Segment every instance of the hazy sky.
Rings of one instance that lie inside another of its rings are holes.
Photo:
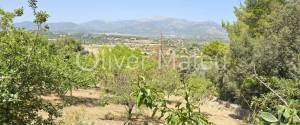
[[[38,4],[40,9],[46,10],[50,15],[49,22],[73,22],[78,23],[93,20],[104,20],[108,21],[138,19],[157,17],[169,17],[185,19],[195,21],[210,21],[221,22],[222,20],[227,21],[232,21],[236,19],[233,13],[234,9],[234,6],[239,6],[242,0],[39,0]],[[15,22],[26,21],[31,21],[33,17],[32,16],[31,11],[27,6],[27,0],[0,0],[0,8],[4,8],[6,10],[12,10],[15,8],[24,6],[25,12],[24,17],[19,17]]]

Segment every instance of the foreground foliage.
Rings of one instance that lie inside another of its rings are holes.
[[[137,106],[140,107],[143,105],[153,110],[152,118],[153,117],[155,116],[157,112],[161,113],[159,119],[164,118],[165,122],[165,124],[170,125],[205,125],[210,124],[208,121],[206,116],[199,112],[194,112],[194,110],[198,107],[194,104],[197,104],[197,99],[192,98],[194,97],[198,97],[199,95],[195,96],[195,94],[204,93],[205,93],[204,89],[208,89],[206,86],[201,88],[202,87],[198,88],[191,85],[201,85],[202,83],[200,82],[194,83],[187,80],[187,72],[182,71],[180,74],[181,78],[182,90],[184,97],[184,101],[182,102],[178,102],[174,108],[169,107],[167,102],[169,101],[165,99],[165,93],[154,88],[146,82],[142,82],[139,84],[139,88],[137,89],[133,95],[135,95],[136,99]],[[198,89],[203,90],[201,91],[194,91]]]
[[[0,10],[1,27],[0,32],[0,46],[1,50],[0,57],[0,101],[0,124],[54,124],[54,119],[60,116],[59,110],[61,106],[58,104],[54,104],[46,101],[41,97],[50,94],[59,94],[61,91],[61,84],[67,84],[77,81],[73,80],[76,76],[69,72],[69,66],[66,62],[63,55],[58,52],[55,54],[47,39],[39,35],[43,30],[48,29],[45,23],[47,20],[48,14],[43,11],[37,11],[37,4],[35,0],[30,0],[29,5],[34,11],[36,18],[34,22],[39,26],[37,31],[30,32],[20,28],[15,28],[12,21],[17,16],[21,16],[23,13],[23,9],[17,9],[13,12],[7,12],[1,9]],[[43,112],[48,116],[42,117],[40,112]]]
[[[230,50],[228,56],[228,61],[226,64],[228,71],[224,72],[224,80],[220,93],[222,99],[231,101],[240,104],[245,108],[249,109],[254,113],[261,111],[273,112],[280,111],[283,109],[276,110],[277,105],[285,105],[287,109],[292,109],[299,110],[299,104],[300,93],[299,82],[300,74],[299,70],[300,58],[300,27],[299,22],[300,18],[300,2],[297,0],[246,0],[244,4],[236,8],[235,13],[238,20],[232,24],[228,23],[224,23],[223,26],[228,30],[230,41]],[[285,120],[278,118],[276,123],[295,124],[295,123],[285,121]],[[267,113],[260,113],[260,119],[262,114],[269,114]]]
[[[275,116],[272,114],[268,112],[259,112],[259,114],[257,114],[257,118],[255,122],[255,124],[262,125],[266,124],[277,125],[296,125],[300,124],[300,119],[298,115],[297,116],[298,111],[296,109],[292,109],[285,106],[281,106],[281,105],[277,107],[277,112]]]
[[[229,61],[227,64],[228,71],[224,73],[226,77],[221,93],[220,94],[222,99],[231,101],[240,104],[244,107],[250,109],[255,112],[268,109],[274,110],[277,105],[284,105],[284,103],[278,99],[268,87],[273,88],[276,93],[281,96],[289,102],[292,101],[296,103],[292,108],[296,108],[300,105],[299,100],[299,83],[300,45],[299,14],[300,4],[298,0],[246,0],[244,4],[234,10],[238,20],[232,24],[223,24],[229,33],[230,42]]]

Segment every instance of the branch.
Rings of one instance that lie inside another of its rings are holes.
[[[288,103],[282,98],[284,97],[282,97],[273,89],[266,83],[264,82],[258,77],[255,66],[254,65],[254,70],[255,78],[267,88],[279,98],[285,105],[286,106],[288,107]]]

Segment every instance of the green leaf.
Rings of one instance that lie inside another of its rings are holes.
[[[300,119],[298,115],[295,115],[293,118],[293,122],[296,123],[300,123]]]
[[[291,115],[291,111],[288,109],[286,109],[283,114],[284,118],[289,119],[291,117],[290,113]]]
[[[260,112],[259,115],[262,119],[268,122],[274,123],[279,121],[278,120],[275,116],[270,113],[266,112]]]
[[[141,105],[141,99],[143,95],[142,91],[141,93],[140,91],[136,99],[137,105],[139,108]]]
[[[151,90],[150,89],[146,89],[147,95],[148,96],[150,96],[151,92]]]
[[[278,105],[278,115],[282,115],[284,113],[285,109],[285,107],[280,105],[279,107]]]

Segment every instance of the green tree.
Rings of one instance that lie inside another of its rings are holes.
[[[180,84],[178,72],[176,69],[173,69],[169,66],[165,66],[167,67],[163,67],[160,69],[155,69],[157,67],[152,67],[154,68],[155,72],[152,75],[153,79],[152,81],[152,85],[164,91],[169,98],[171,95],[175,95],[179,93],[177,91]],[[149,78],[148,76],[147,78]]]
[[[217,59],[222,60],[225,56],[228,50],[228,46],[224,43],[223,42],[218,40],[213,40],[215,41],[212,41],[208,43],[205,45],[204,46],[202,51],[203,53],[204,54],[214,59]]]
[[[71,97],[72,95],[72,91],[74,88],[95,86],[97,85],[96,78],[96,73],[94,72],[89,71],[85,71],[80,67],[93,67],[94,63],[95,63],[95,59],[92,54],[85,51],[79,42],[71,38],[67,37],[64,37],[60,38],[56,41],[49,43],[50,51],[50,53],[59,56],[63,59],[65,66],[59,68],[64,69],[64,72],[68,74],[73,74],[74,78],[68,80],[72,81],[67,83],[59,85],[61,89],[61,94],[65,95],[69,90]]]
[[[223,24],[229,33],[229,37],[231,41],[229,55],[229,63],[226,65],[229,69],[227,73],[229,80],[227,80],[226,86],[234,86],[233,90],[243,87],[246,80],[254,74],[254,66],[258,76],[277,77],[287,79],[298,79],[299,74],[294,67],[298,67],[299,61],[298,59],[299,55],[299,48],[297,40],[298,32],[297,28],[299,28],[296,23],[298,19],[293,15],[297,15],[297,9],[299,5],[298,1],[270,0],[246,0],[244,5],[236,9],[235,13],[238,19],[237,21],[232,24]],[[232,93],[223,99],[239,100],[237,102],[245,102],[245,96],[252,97],[248,95],[243,95],[241,91],[235,91],[229,90],[228,93]],[[263,89],[259,93],[269,93]],[[237,98],[233,99],[230,96]],[[291,34],[293,35],[286,35]]]
[[[149,108],[153,110],[153,112],[152,117],[156,116],[155,115],[159,110],[160,114],[161,112],[160,119],[164,117],[165,119],[165,124],[170,125],[205,125],[209,124],[209,123],[206,117],[202,113],[193,111],[196,109],[195,102],[201,98],[200,94],[204,96],[204,91],[208,89],[209,88],[204,80],[195,80],[195,76],[193,75],[188,78],[190,72],[188,72],[184,70],[183,69],[180,73],[180,81],[182,86],[179,88],[185,100],[176,104],[175,108],[172,108],[168,107],[167,102],[164,98],[164,93],[150,86],[146,83],[139,85],[139,88],[135,91],[134,96],[135,96],[137,101],[136,102],[138,107],[141,107],[141,105],[144,105]]]
[[[204,74],[204,77],[209,80],[215,85],[216,89],[220,94],[221,99],[222,98],[227,95],[226,90],[227,92],[226,84],[225,84],[227,68],[226,64],[228,64],[228,59],[229,45],[223,42],[218,40],[214,40],[204,45],[201,52],[200,58],[202,62],[199,63],[205,64],[209,64],[208,67],[210,67],[206,70],[205,70],[198,72]]]
[[[143,64],[142,59],[142,54],[140,50],[136,49],[132,49],[128,47],[124,46],[116,46],[111,48],[105,47],[101,47],[99,50],[99,58],[100,62],[97,68],[97,76],[101,81],[104,88],[108,93],[106,94],[111,94],[104,98],[108,99],[110,103],[117,103],[125,105],[127,110],[127,120],[125,124],[132,124],[132,114],[135,104],[135,100],[132,94],[138,87],[139,81],[138,83],[139,76],[143,74],[144,72],[142,69]]]
[[[1,32],[0,48],[4,48],[3,49],[0,55],[1,63],[1,84],[0,89],[1,93],[0,100],[1,100],[0,107],[0,123],[11,124],[28,124],[51,123],[54,118],[58,116],[57,108],[55,105],[46,102],[42,100],[41,96],[49,94],[53,92],[59,92],[58,84],[65,80],[60,75],[63,71],[57,68],[57,64],[62,63],[58,57],[50,54],[48,51],[48,41],[43,38],[34,36],[26,31],[18,29],[14,29],[8,33]],[[49,116],[48,119],[43,119],[38,113],[39,111],[43,111],[47,112]],[[31,45],[35,43],[35,47]]]
[[[46,24],[48,17],[49,19],[49,14],[45,11],[40,10],[36,10],[38,9],[37,2],[39,1],[35,0],[28,0],[29,7],[33,10],[33,14],[35,17],[34,21],[33,21],[36,25],[37,23],[37,30],[39,34],[40,30],[44,30],[42,29],[48,30],[49,28],[50,27]]]
[[[59,93],[61,84],[65,84],[71,82],[70,80],[74,78],[73,74],[65,71],[68,66],[64,63],[64,59],[62,55],[57,55],[52,53],[47,39],[41,36],[32,33],[23,29],[15,28],[12,21],[14,17],[21,16],[23,12],[22,9],[17,9],[13,12],[6,12],[0,8],[1,29],[0,32],[0,46],[1,50],[0,57],[0,106],[0,124],[53,124],[55,118],[59,116],[58,110],[60,106],[43,100],[42,96],[44,96],[53,93]],[[42,117],[39,112],[43,111],[48,114],[48,117]],[[42,24],[46,20],[41,20]]]

